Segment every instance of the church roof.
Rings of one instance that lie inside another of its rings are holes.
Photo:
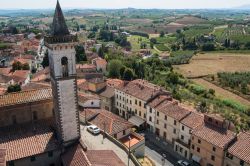
[[[55,10],[54,17],[52,25],[52,29],[51,34],[53,36],[59,36],[68,35],[70,34],[67,26],[65,20],[61,7],[59,1],[57,1],[56,9]]]

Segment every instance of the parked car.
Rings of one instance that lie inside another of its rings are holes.
[[[87,131],[88,131],[93,134],[96,135],[100,133],[101,131],[98,127],[94,125],[91,125],[87,127]]]
[[[177,162],[177,166],[191,166],[191,164],[186,161],[180,160]]]

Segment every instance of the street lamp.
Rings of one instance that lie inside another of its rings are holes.
[[[164,154],[162,154],[162,166],[166,165],[165,164],[165,161],[166,155]]]
[[[129,145],[128,158],[128,166],[129,166],[130,153],[130,145],[131,137],[130,136],[128,137],[129,141]]]

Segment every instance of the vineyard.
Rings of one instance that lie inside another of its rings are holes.
[[[242,26],[243,27],[238,27],[224,28],[216,29],[214,35],[215,33],[217,41],[222,43],[226,40],[224,39],[228,39],[239,42],[240,44],[244,44],[248,42],[250,42],[250,29]]]

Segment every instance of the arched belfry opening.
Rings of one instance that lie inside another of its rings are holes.
[[[67,57],[63,57],[61,60],[62,72],[62,76],[64,77],[68,77],[69,76],[68,65],[68,58]]]

